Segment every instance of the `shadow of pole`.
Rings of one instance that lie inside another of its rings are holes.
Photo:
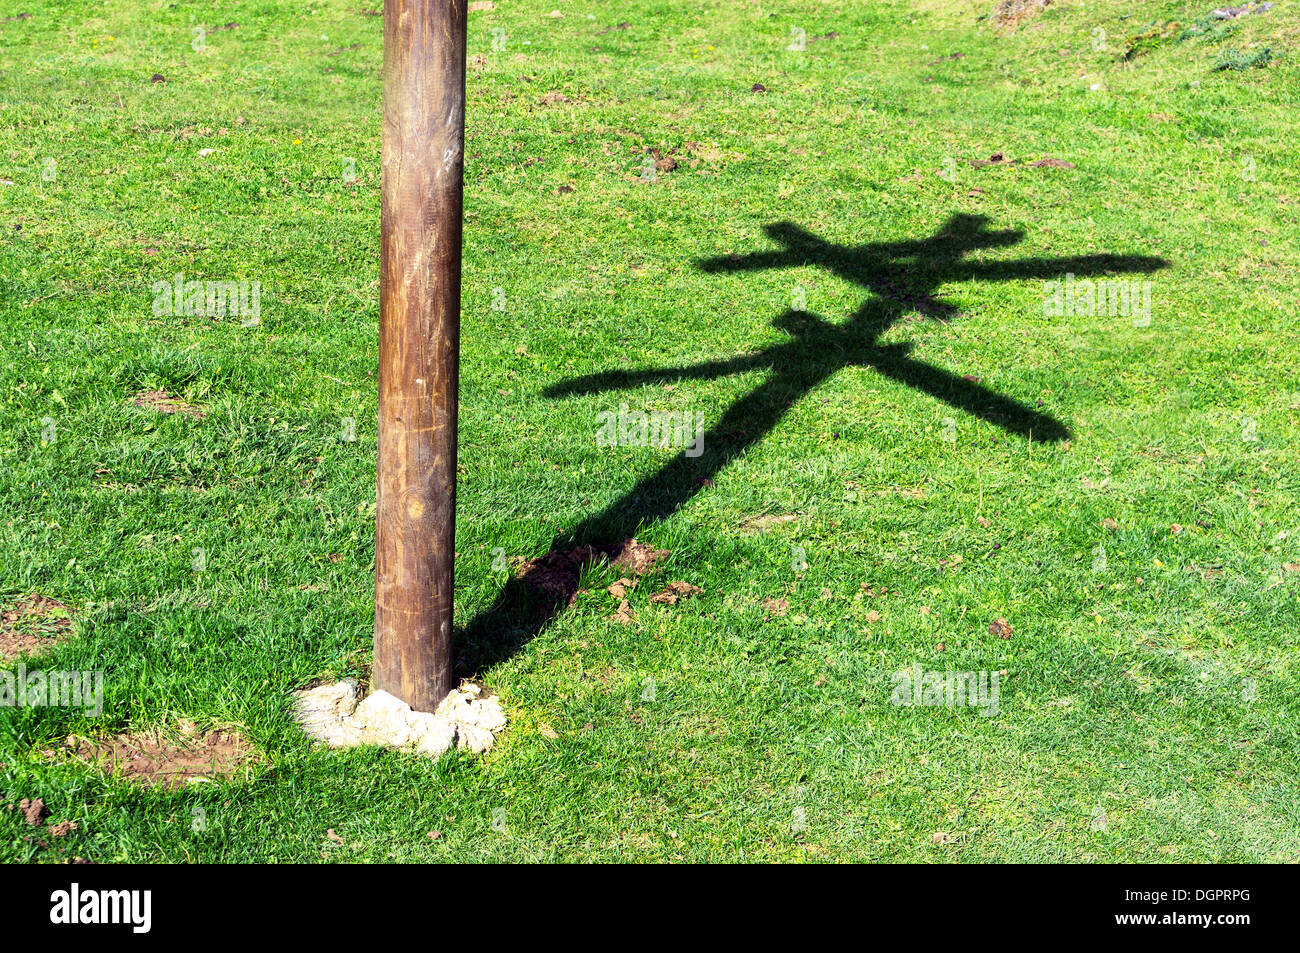
[[[731,461],[772,431],[793,405],[841,369],[860,365],[1026,439],[1052,443],[1070,437],[1068,428],[1054,418],[971,380],[912,358],[909,344],[879,344],[880,338],[901,318],[914,311],[939,320],[954,316],[957,309],[937,296],[940,286],[953,281],[1054,280],[1069,272],[1077,276],[1156,271],[1167,264],[1157,257],[1099,254],[1064,258],[978,261],[965,258],[970,251],[1011,246],[1024,239],[1019,230],[989,230],[983,216],[953,215],[937,233],[923,240],[848,246],[829,243],[793,224],[776,222],[764,231],[784,248],[745,256],[714,258],[697,263],[703,272],[745,272],[815,264],[868,290],[871,296],[848,321],[836,325],[808,312],[787,311],[773,322],[791,337],[753,354],[684,367],[608,372],[576,378],[550,387],[545,395],[557,398],[690,379],[713,379],[756,370],[770,372],[763,382],[733,403],[703,436],[703,454],[693,457],[683,451],[604,508],[555,538],[548,554],[530,562],[523,574],[509,579],[491,608],[473,618],[457,636],[457,671],[463,675],[476,675],[519,650],[575,598],[581,569],[602,558],[617,559],[625,542],[642,528],[670,517]]]

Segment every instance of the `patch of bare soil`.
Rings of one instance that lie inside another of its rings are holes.
[[[646,150],[646,154],[650,156],[654,159],[654,167],[657,172],[664,173],[675,171],[678,167],[678,162],[674,155],[670,151],[667,155],[660,149],[652,147]]]
[[[618,543],[616,551],[609,551],[612,566],[640,575],[647,573],[660,561],[670,555],[670,550],[658,549],[638,542],[635,538]]]
[[[58,601],[42,595],[33,593],[25,596],[0,612],[0,658],[10,659],[25,655],[34,655],[46,649],[58,639],[64,637],[72,625],[72,610]]]
[[[174,414],[179,413],[197,419],[201,419],[206,416],[205,412],[190,404],[182,398],[171,396],[162,390],[140,391],[131,400],[131,405],[165,414]]]
[[[569,607],[576,601],[581,570],[592,561],[590,547],[578,547],[567,552],[552,551],[536,558],[522,561],[517,567],[516,574],[521,581],[543,598],[550,607],[556,610]]]
[[[226,730],[201,731],[194,725],[184,723],[174,730],[156,730],[120,734],[98,738],[70,737],[51,754],[95,764],[115,779],[137,781],[145,785],[172,788],[181,787],[196,779],[216,780],[245,775],[266,760],[237,732]]]
[[[970,159],[966,160],[971,167],[980,168],[991,166],[998,166],[1011,168],[1016,167],[1018,162],[1023,163],[1029,167],[1040,168],[1056,168],[1067,169],[1076,168],[1072,162],[1049,155],[1045,155],[1036,161],[1018,160],[1010,158],[1003,152],[995,152],[986,159]]]
[[[764,598],[763,605],[765,612],[765,617],[784,616],[787,612],[789,607],[789,603],[787,599],[783,597],[779,598],[769,598]]]
[[[553,551],[536,558],[520,562],[516,570],[517,577],[545,598],[552,612],[571,606],[576,600],[579,590],[579,579],[584,569],[604,559],[612,566],[634,576],[646,574],[661,560],[671,554],[668,550],[655,549],[632,538],[615,544],[587,545],[579,546],[565,552]]]
[[[996,29],[1009,32],[1015,30],[1025,21],[1034,17],[1053,2],[1053,0],[1001,0],[990,17],[990,21]]]

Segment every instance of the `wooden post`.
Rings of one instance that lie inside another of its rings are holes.
[[[466,22],[466,0],[385,0],[382,150],[382,191],[377,496],[376,509],[374,689],[388,691],[419,711],[432,711],[453,687],[451,650],[456,466]]]

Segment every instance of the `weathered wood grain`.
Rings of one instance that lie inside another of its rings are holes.
[[[456,470],[466,16],[466,0],[384,0],[384,53],[378,458],[376,518],[374,688],[386,690],[419,711],[432,711],[451,688],[451,650]]]

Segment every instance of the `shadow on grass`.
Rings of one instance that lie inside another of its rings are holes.
[[[626,541],[646,526],[670,517],[732,460],[769,433],[794,404],[842,368],[861,365],[1030,441],[1057,442],[1071,435],[1067,427],[1054,418],[977,382],[910,357],[911,344],[880,344],[880,338],[900,319],[915,312],[938,320],[953,317],[957,310],[939,296],[940,286],[955,281],[1061,280],[1067,272],[1079,276],[1156,271],[1167,264],[1158,257],[1100,254],[1060,258],[970,261],[968,252],[1014,245],[1025,237],[1021,230],[990,230],[983,216],[953,215],[937,233],[921,240],[848,246],[832,244],[791,223],[775,223],[764,230],[783,247],[774,251],[704,260],[697,264],[704,272],[755,271],[815,264],[870,291],[870,297],[847,322],[835,324],[807,312],[789,310],[773,322],[791,337],[752,354],[683,367],[605,372],[561,382],[545,392],[556,398],[690,379],[710,379],[756,370],[770,372],[761,384],[734,402],[703,436],[703,454],[691,457],[685,450],[602,510],[556,538],[549,553],[528,562],[521,573],[508,581],[492,606],[472,619],[456,636],[457,674],[474,676],[515,653],[575,599],[581,569],[604,558],[614,563],[635,556],[626,551]]]

